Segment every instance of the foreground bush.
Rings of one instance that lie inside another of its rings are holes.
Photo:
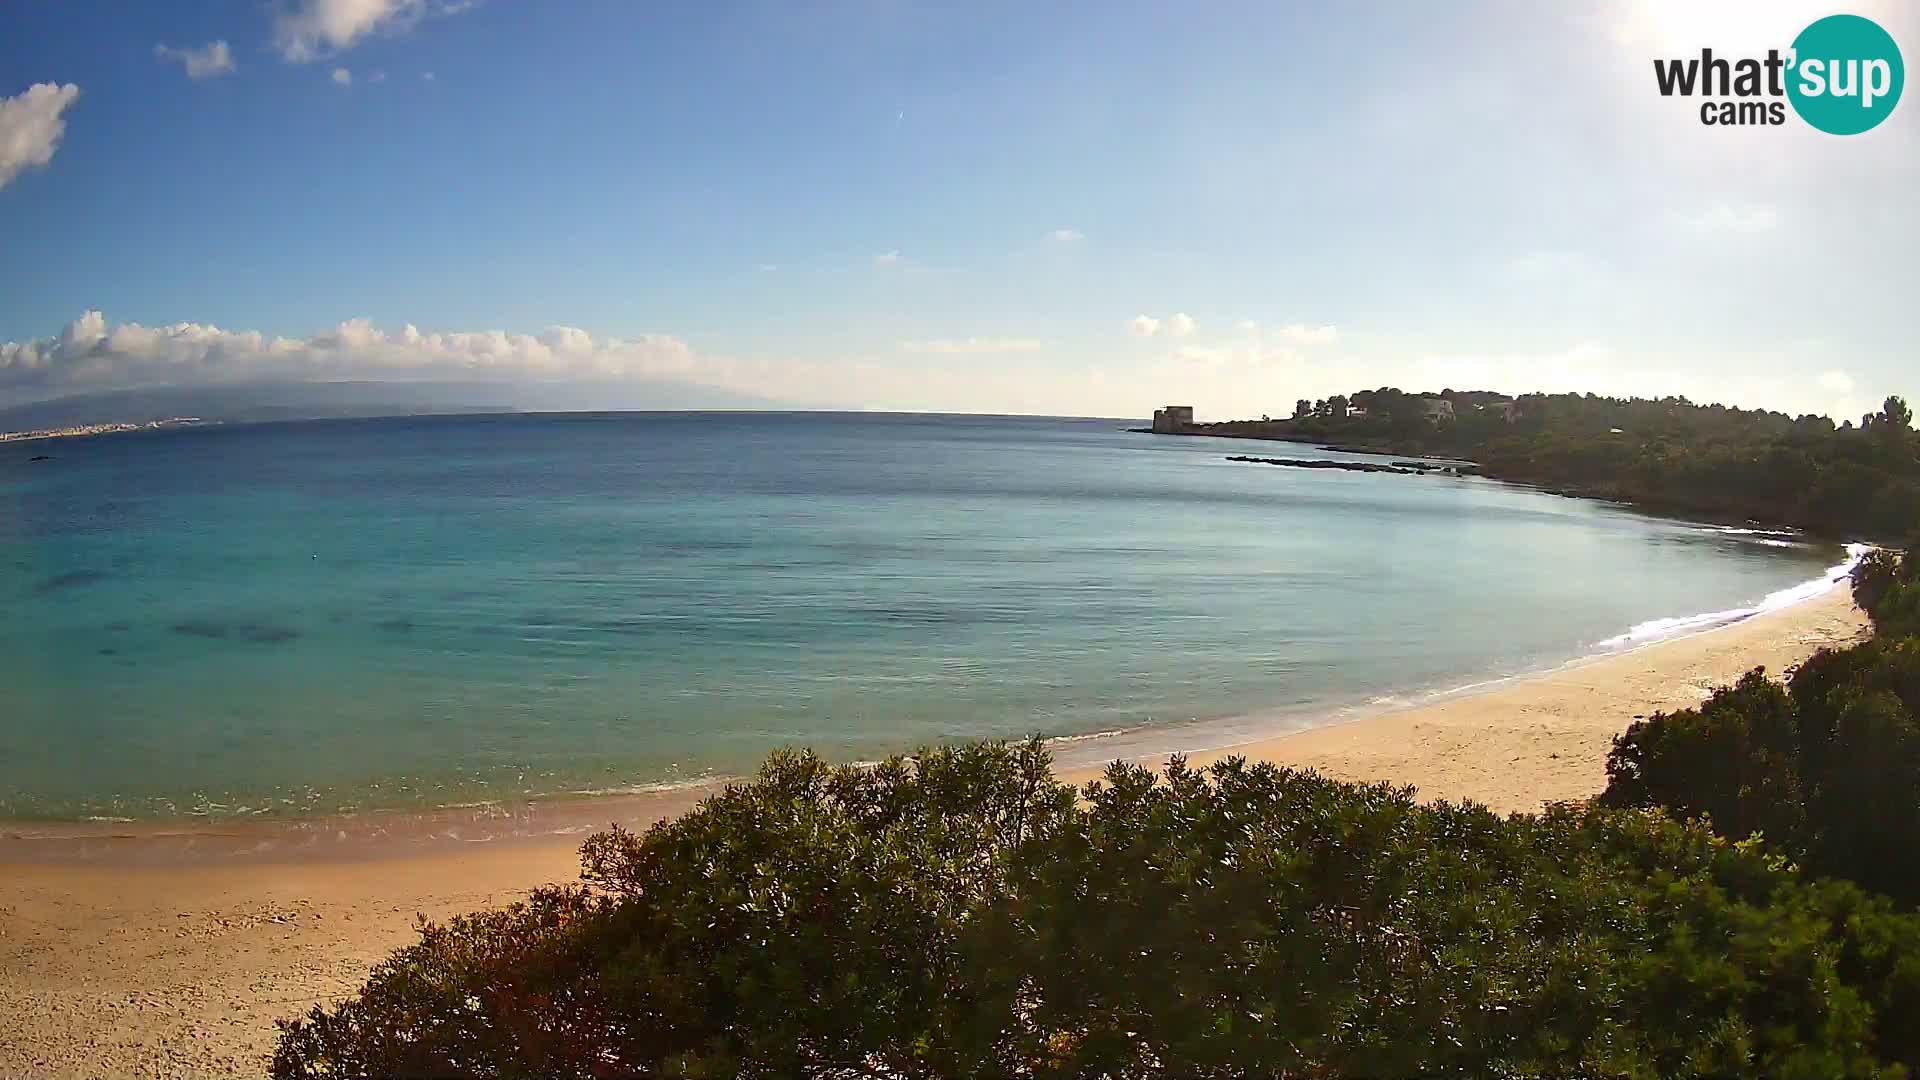
[[[1920,859],[1913,851],[1920,824],[1920,636],[1920,559],[1882,551],[1868,556],[1854,572],[1854,597],[1875,621],[1875,638],[1852,648],[1821,651],[1793,672],[1785,687],[1771,682],[1758,669],[1695,709],[1652,716],[1616,739],[1608,764],[1610,784],[1602,800],[1612,805],[1662,807],[1682,817],[1707,816],[1715,828],[1732,837],[1761,834],[1812,872],[1849,879],[1911,907],[1920,907]]]
[[[1408,789],[1351,785],[1237,760],[1197,773],[1176,759],[1163,777],[1117,765],[1082,798],[1052,778],[1046,753],[1036,743],[940,749],[866,770],[828,767],[810,754],[776,754],[757,777],[640,836],[609,831],[584,845],[586,887],[545,889],[524,905],[424,928],[421,942],[383,963],[357,998],[284,1026],[275,1075],[926,1077],[1897,1076],[1920,1062],[1920,923],[1842,882],[1807,883],[1775,857],[1653,813],[1567,810],[1501,819],[1480,808],[1415,805]]]

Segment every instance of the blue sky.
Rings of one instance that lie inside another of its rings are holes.
[[[1652,57],[1785,45],[1827,6],[1771,0],[1738,4],[819,4],[332,0],[174,4],[24,0],[0,8],[0,177],[0,377],[0,403],[112,386],[257,377],[678,378],[799,405],[1123,415],[1182,400],[1215,417],[1290,410],[1293,398],[1383,384],[1666,394],[1854,416],[1889,392],[1920,392],[1920,321],[1912,314],[1920,205],[1920,102],[1860,137],[1829,137],[1799,124],[1717,131],[1653,88]],[[1857,5],[1916,53],[1920,26],[1911,7]]]

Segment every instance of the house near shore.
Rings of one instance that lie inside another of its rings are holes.
[[[1445,398],[1431,397],[1422,397],[1420,401],[1423,417],[1430,422],[1437,423],[1444,421],[1452,421],[1455,417],[1453,402]]]
[[[1155,433],[1182,433],[1193,426],[1193,408],[1189,406],[1178,406],[1170,405],[1153,412],[1151,430]]]

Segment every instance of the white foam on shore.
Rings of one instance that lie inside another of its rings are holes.
[[[1139,728],[1118,728],[1078,734],[1072,734],[1049,737],[1042,740],[1044,745],[1063,745],[1089,741],[1112,739],[1127,734]]]
[[[1635,625],[1626,632],[1598,642],[1596,648],[1602,651],[1617,651],[1723,626],[1787,607],[1823,594],[1848,580],[1853,569],[1872,548],[1870,544],[1854,543],[1846,546],[1847,560],[1828,568],[1822,576],[1769,594],[1756,605],[1719,611],[1650,620]],[[1739,530],[1727,529],[1729,533],[1757,534],[1759,530]]]
[[[710,785],[727,778],[708,772],[695,777],[605,787],[574,789],[564,793],[571,796],[588,797],[625,796],[665,793]],[[550,793],[540,793],[536,799]]]
[[[1701,531],[1717,536],[1733,538],[1740,542],[1768,547],[1789,548],[1802,546],[1804,539],[1801,534],[1788,530],[1723,526],[1705,526]]]

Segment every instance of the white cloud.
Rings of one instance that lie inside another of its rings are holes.
[[[1077,352],[1046,342],[1044,364],[1030,351],[924,351],[905,363],[895,341],[879,353],[727,355],[701,351],[675,337],[656,334],[622,340],[563,326],[532,334],[507,332],[427,333],[412,326],[386,331],[358,318],[311,337],[288,338],[190,323],[166,326],[114,325],[90,311],[48,339],[0,345],[0,406],[86,392],[147,387],[227,385],[264,381],[484,382],[586,388],[580,401],[613,404],[621,386],[656,388],[661,381],[731,391],[790,406],[1140,417],[1166,401],[1186,402],[1219,417],[1286,414],[1298,397],[1316,398],[1365,386],[1566,391],[1689,397],[1857,418],[1885,395],[1838,391],[1788,353],[1742,355],[1739,376],[1688,367],[1689,357],[1576,343],[1562,350],[1507,354],[1424,354],[1413,345],[1331,362],[1308,348],[1268,336],[1229,335],[1226,341],[1171,340],[1155,348]],[[1163,323],[1144,316],[1158,335]]]
[[[1194,319],[1188,314],[1181,312],[1168,317],[1166,327],[1170,336],[1183,337],[1192,333],[1196,325]]]
[[[1855,380],[1847,373],[1835,370],[1830,370],[1820,374],[1817,380],[1820,387],[1824,390],[1839,394],[1851,393],[1855,386]]]
[[[287,61],[306,63],[344,51],[371,34],[402,30],[429,15],[454,15],[474,7],[473,0],[296,0],[292,8],[279,11],[274,18],[273,43]]]
[[[877,266],[893,265],[902,261],[902,255],[898,250],[888,251],[874,256],[872,262]]]
[[[428,71],[420,73],[422,81],[435,81],[436,77],[434,72]]]
[[[376,84],[384,82],[387,78],[385,71],[377,71],[367,80],[371,83]]]
[[[1314,345],[1330,344],[1337,339],[1337,328],[1331,324],[1314,327],[1296,323],[1278,327],[1267,328],[1267,332],[1274,336],[1299,344]],[[1255,320],[1243,320],[1235,325],[1244,332],[1257,333],[1263,330]]]
[[[1076,230],[1068,228],[1061,228],[1052,231],[1049,235],[1049,239],[1056,242],[1069,243],[1085,240],[1084,234]]]
[[[759,272],[766,273],[777,272],[779,268],[777,264],[767,263],[759,263],[756,268]]]
[[[916,353],[977,355],[1036,351],[1042,346],[1038,340],[1029,338],[989,338],[973,337],[962,339],[937,339],[925,341],[902,341],[899,346],[904,352]]]
[[[1154,337],[1160,329],[1161,323],[1159,319],[1142,314],[1135,317],[1129,323],[1129,331],[1137,336],[1146,337]]]
[[[34,84],[16,97],[0,98],[0,189],[4,189],[18,174],[29,168],[46,166],[51,160],[66,129],[63,114],[80,93],[78,85]]]
[[[1779,215],[1773,208],[1765,206],[1739,206],[1723,202],[1716,202],[1706,210],[1681,216],[1684,226],[1699,232],[1753,234],[1771,231],[1778,225]]]
[[[0,343],[0,403],[119,388],[236,383],[266,379],[316,381],[358,378],[395,380],[685,377],[698,373],[692,350],[682,341],[666,335],[600,340],[580,328],[555,326],[535,335],[502,332],[423,333],[411,324],[391,334],[362,319],[348,320],[326,333],[307,338],[285,338],[191,323],[150,327],[132,323],[109,326],[99,311],[88,311],[51,340]]]
[[[1309,327],[1303,324],[1291,324],[1275,329],[1275,333],[1284,338],[1302,344],[1313,345],[1330,344],[1336,340],[1338,332],[1334,325],[1323,325],[1316,327]]]
[[[332,72],[330,77],[333,82],[342,86],[347,86],[351,85],[352,77],[350,70],[343,67],[336,67]]]
[[[59,340],[61,348],[68,351],[82,350],[90,348],[106,336],[106,329],[103,314],[96,310],[89,310],[65,327]]]
[[[233,71],[234,65],[228,43],[224,40],[217,40],[199,48],[175,48],[162,44],[155,45],[155,56],[162,60],[181,62],[189,78],[202,79]]]

